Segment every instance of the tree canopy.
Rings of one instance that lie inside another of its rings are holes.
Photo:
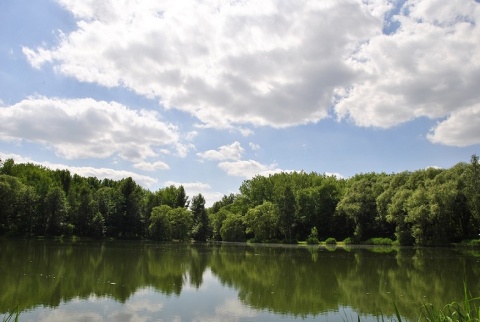
[[[142,188],[130,177],[118,181],[73,175],[67,170],[53,170],[34,164],[16,164],[12,158],[0,162],[0,235],[21,236],[75,236],[126,238],[148,238],[160,240],[179,239],[239,241],[251,240],[259,242],[272,241],[292,242],[309,238],[313,231],[320,241],[331,237],[341,240],[349,237],[355,242],[363,242],[374,237],[394,238],[400,245],[445,245],[467,239],[478,238],[480,231],[480,166],[478,156],[473,155],[469,163],[459,163],[449,169],[432,168],[395,174],[377,173],[358,174],[347,179],[315,173],[296,172],[278,173],[267,176],[256,176],[242,183],[237,194],[226,195],[207,209],[205,197],[200,194],[190,199],[183,187],[170,186],[153,191]]]

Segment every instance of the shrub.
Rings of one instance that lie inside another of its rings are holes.
[[[316,227],[313,227],[311,230],[311,232],[306,241],[308,245],[309,244],[319,244],[318,235],[318,231]]]
[[[349,237],[348,237],[346,238],[345,238],[343,242],[344,242],[345,245],[354,244],[355,244],[353,238]]]
[[[306,243],[309,244],[319,244],[319,242],[318,238],[310,236],[306,239]]]
[[[337,243],[336,239],[332,237],[329,237],[331,238],[327,238],[325,241],[325,244],[330,245],[336,245]]]
[[[369,238],[365,243],[365,244],[370,245],[386,245],[390,246],[393,244],[393,240],[392,240],[389,238]]]

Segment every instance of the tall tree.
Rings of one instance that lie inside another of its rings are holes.
[[[144,219],[141,212],[142,191],[140,187],[135,183],[131,177],[129,177],[120,181],[119,189],[122,196],[122,201],[120,210],[122,217],[121,216],[120,232],[122,237],[138,237],[142,235],[143,231]]]
[[[273,239],[277,237],[277,233],[278,229],[277,225],[278,213],[278,209],[276,205],[271,202],[267,201],[260,205],[259,205],[254,208],[249,210],[245,216],[244,221],[246,229],[246,233],[249,234],[253,233],[256,241],[261,242],[268,241]]]
[[[150,216],[148,230],[148,234],[150,238],[157,240],[162,240],[167,241],[172,239],[172,228],[169,219],[169,212],[173,209],[167,205],[162,205],[153,208]]]
[[[45,216],[44,229],[44,235],[50,235],[57,236],[62,233],[62,229],[65,223],[65,219],[67,215],[68,209],[68,205],[65,193],[61,187],[57,186],[53,186],[48,192],[45,198],[44,203],[44,212]]]
[[[105,186],[101,188],[95,193],[95,197],[96,207],[98,211],[102,216],[104,220],[105,230],[105,235],[111,237],[117,237],[120,233],[120,228],[123,218],[121,211],[121,206],[123,197],[118,190],[112,187]]]
[[[174,208],[188,208],[189,204],[188,200],[188,196],[187,196],[183,186],[184,185],[180,185],[177,190],[176,192],[176,196]]]
[[[17,204],[19,197],[19,192],[24,186],[18,179],[9,175],[0,175],[0,234],[8,232],[12,230],[17,230],[15,218],[17,211]]]
[[[285,241],[290,242],[292,241],[292,232],[294,227],[295,219],[295,212],[296,204],[295,197],[290,187],[286,186],[284,189],[282,194],[277,202],[278,208],[278,225],[280,229],[284,235]]]
[[[475,218],[476,224],[477,233],[480,233],[480,225],[479,227],[480,219],[480,166],[479,157],[474,154],[471,158],[468,174],[468,187],[467,191],[469,205],[474,218]]]
[[[245,228],[244,223],[243,216],[237,214],[229,213],[223,222],[220,230],[220,234],[223,241],[239,241],[237,242],[245,241]]]
[[[374,237],[377,214],[376,201],[375,184],[377,180],[377,174],[372,173],[354,176],[351,180],[345,194],[337,206],[337,211],[342,214],[344,214],[354,222],[355,226],[354,238],[355,238],[357,242],[364,241],[372,237]]]
[[[190,209],[192,211],[193,219],[192,238],[198,241],[205,241],[209,235],[209,222],[207,214],[205,207],[205,200],[201,193],[193,197]]]
[[[25,186],[19,191],[19,195],[17,203],[16,216],[16,225],[18,230],[18,234],[23,235],[29,236],[33,234],[34,230],[34,226],[37,219],[37,210],[39,197],[33,188],[29,186]]]
[[[183,207],[180,207],[172,209],[168,212],[168,217],[171,228],[172,234],[172,238],[178,240],[187,240],[190,236],[190,234],[192,229],[193,221],[192,213]]]

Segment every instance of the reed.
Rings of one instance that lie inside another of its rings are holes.
[[[18,322],[19,320],[19,313],[18,309],[15,309],[14,311],[3,317],[2,322]]]
[[[480,308],[478,305],[480,302],[480,297],[472,297],[467,288],[466,283],[464,283],[464,299],[462,303],[454,302],[446,305],[441,309],[436,308],[429,304],[424,304],[422,307],[421,321],[434,322],[440,321],[441,322],[480,322]]]

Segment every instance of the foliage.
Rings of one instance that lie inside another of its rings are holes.
[[[316,227],[313,227],[310,234],[306,240],[307,244],[319,244],[318,233],[318,231]]]
[[[153,207],[149,221],[148,232],[149,237],[155,240],[172,240],[171,228],[168,216],[169,211],[171,211],[171,207],[167,205],[163,205],[161,206]]]
[[[207,213],[205,207],[205,201],[204,197],[200,194],[193,197],[192,202],[190,207],[193,217],[193,225],[191,234],[193,239],[200,241],[206,241],[210,234],[210,230]]]
[[[429,303],[423,305],[420,320],[430,322],[480,322],[480,301],[480,297],[472,297],[467,288],[465,283],[464,285],[464,299],[462,303],[454,302],[446,305],[440,309]]]
[[[242,216],[237,214],[228,214],[226,218],[223,222],[220,231],[221,238],[225,241],[246,241],[245,229]]]
[[[252,209],[248,211],[244,218],[244,222],[246,229],[246,234],[253,234],[256,242],[262,242],[269,241],[275,238],[279,234],[277,233],[278,229],[277,221],[278,215],[278,209],[276,205],[266,200],[263,204],[259,205]]]
[[[0,164],[0,235],[31,236],[83,236],[99,238],[107,237],[126,238],[139,238],[151,236],[162,239],[166,237],[155,230],[155,220],[149,220],[153,208],[163,205],[184,209],[188,214],[183,211],[172,212],[168,222],[179,232],[170,232],[168,236],[172,238],[189,238],[192,227],[191,214],[187,208],[189,204],[188,199],[182,186],[178,187],[172,186],[153,192],[143,189],[131,177],[116,181],[107,179],[101,180],[91,177],[87,178],[71,173],[67,170],[53,170],[33,164],[16,164],[12,158]],[[199,210],[200,217],[204,227],[209,227],[208,218],[204,210]],[[207,228],[204,238],[208,237],[209,232]]]
[[[355,244],[354,239],[350,237],[348,237],[344,239],[343,242],[346,246],[347,245]]]
[[[337,243],[336,239],[332,237],[329,237],[331,238],[327,238],[325,241],[325,244],[330,245],[336,245]]]
[[[459,163],[449,169],[426,169],[395,174],[375,173],[358,174],[348,179],[341,179],[323,174],[299,172],[278,173],[267,176],[256,176],[242,183],[237,194],[226,195],[207,210],[205,198],[200,194],[190,200],[183,187],[169,186],[153,192],[142,188],[131,177],[116,181],[108,179],[85,178],[65,170],[53,170],[33,164],[16,164],[13,159],[4,160],[0,165],[0,235],[27,236],[76,236],[126,238],[150,238],[162,240],[179,239],[243,241],[247,239],[261,242],[279,240],[288,242],[303,240],[314,243],[329,237],[356,243],[371,243],[374,237],[391,239],[400,245],[439,246],[477,238],[480,231],[480,166],[478,156],[473,155],[469,163]],[[164,210],[153,209],[167,205],[171,209],[163,215]],[[312,233],[316,229],[316,238]]]
[[[5,315],[2,320],[2,322],[18,322],[19,320],[20,311],[19,313],[18,310],[15,310],[15,311]]]
[[[367,245],[385,245],[389,246],[393,244],[393,240],[389,238],[370,238],[364,243]]]

